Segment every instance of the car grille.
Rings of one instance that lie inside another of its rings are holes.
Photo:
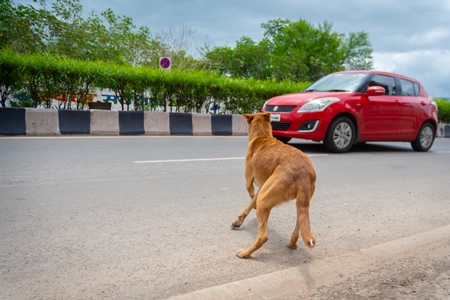
[[[271,122],[272,128],[274,130],[288,130],[291,124],[291,122]]]
[[[278,105],[280,106],[274,105],[266,105],[265,107],[265,111],[268,112],[290,112],[296,108],[298,106],[293,105],[289,106]],[[276,108],[276,109],[273,108],[277,107]]]

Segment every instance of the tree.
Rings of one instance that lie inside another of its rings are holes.
[[[270,45],[272,52],[271,58],[275,80],[314,81],[329,73],[343,69],[344,52],[341,46],[341,41],[342,35],[332,31],[332,24],[325,22],[317,27],[302,19],[296,22],[286,20],[280,20],[270,21],[262,26],[265,30],[265,38]]]
[[[220,74],[234,77],[247,79],[249,78],[262,79],[260,80],[270,78],[271,74],[271,68],[269,62],[269,52],[267,48],[267,44],[263,42],[257,43],[247,36],[243,36],[240,40],[236,41],[236,46],[233,50],[229,47],[216,47],[210,50],[208,47],[203,48],[203,69],[218,71]]]
[[[45,52],[46,48],[46,43],[50,35],[48,30],[46,30],[50,16],[46,10],[34,8],[32,5],[19,5],[15,6],[11,0],[0,0],[0,48],[10,48],[15,51],[23,53],[32,52]]]
[[[296,22],[285,19],[274,19],[260,25],[264,30],[264,37],[258,44],[250,38],[245,36],[238,40],[234,49],[229,47],[216,47],[212,49],[203,48],[203,65],[208,69],[212,69],[233,77],[263,79],[274,79],[278,81],[288,80],[295,81],[314,81],[329,73],[350,68],[368,69],[372,67],[371,57],[372,49],[367,34],[363,32],[355,33],[350,33],[348,37],[344,35],[333,31],[331,23],[325,22],[316,26],[302,19]]]
[[[9,97],[12,94],[16,91],[20,89],[20,83],[19,74],[17,69],[10,66],[0,64],[0,103],[1,107],[6,107],[6,101]]]
[[[180,69],[195,69],[199,67],[199,62],[192,56],[188,54],[189,50],[193,44],[195,31],[190,27],[186,25],[178,27],[171,26],[164,29],[158,30],[154,33],[157,38],[158,43],[155,44],[154,50],[157,55],[157,64],[151,65],[154,67],[159,67],[159,58],[167,56],[171,58],[173,66]]]
[[[344,40],[345,58],[344,65],[347,70],[364,70],[373,68],[372,56],[371,55],[373,51],[372,46],[368,38],[368,34],[365,32],[359,32],[355,33],[350,33],[348,37]]]

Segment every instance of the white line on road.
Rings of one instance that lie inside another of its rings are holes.
[[[186,159],[166,160],[160,160],[140,161],[134,161],[134,163],[161,163],[180,162],[189,162],[208,161],[212,161],[231,160],[242,160],[246,158],[244,157],[229,157],[225,158],[213,158],[193,159]]]
[[[214,161],[235,160],[243,160],[246,158],[244,157],[226,157],[222,158],[208,158],[188,159],[184,159],[164,160],[159,160],[139,161],[135,161],[133,162],[137,164],[156,163],[162,163],[183,162],[191,162],[210,161]],[[327,154],[314,154],[312,155],[307,155],[311,157],[314,156],[327,156]]]

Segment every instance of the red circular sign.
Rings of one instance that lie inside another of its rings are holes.
[[[166,57],[164,57],[160,59],[160,67],[164,69],[169,69],[171,66],[171,62],[170,58]]]

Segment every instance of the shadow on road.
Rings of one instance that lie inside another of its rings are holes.
[[[414,152],[409,143],[394,143],[390,144],[386,143],[367,143],[365,144],[357,144],[352,147],[348,153],[355,153],[386,152]],[[288,144],[306,153],[323,154],[335,154],[326,151],[322,143],[317,143],[306,141],[296,140],[291,142]]]

